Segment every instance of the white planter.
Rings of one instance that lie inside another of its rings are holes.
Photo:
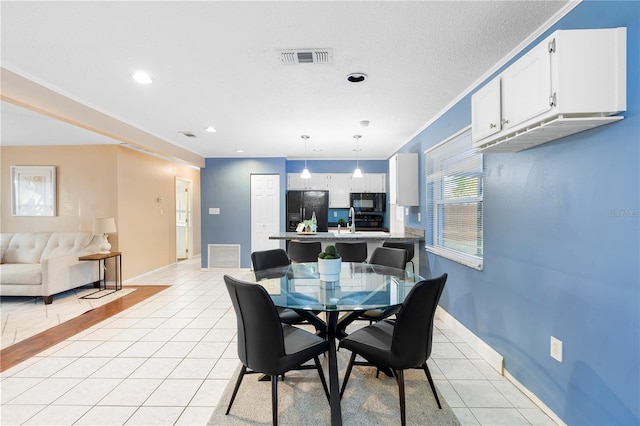
[[[340,274],[341,268],[341,259],[322,259],[318,258],[318,271],[320,276],[320,280],[326,282],[332,282],[339,281]]]

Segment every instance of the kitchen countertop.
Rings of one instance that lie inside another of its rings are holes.
[[[305,234],[300,234],[296,232],[283,232],[269,236],[269,239],[276,240],[309,240],[318,241],[353,240],[376,241],[389,241],[400,240],[423,241],[425,237],[406,233],[396,233],[392,234],[388,232],[372,231],[358,231],[351,233],[346,230],[341,230],[340,233],[336,232],[321,232]]]

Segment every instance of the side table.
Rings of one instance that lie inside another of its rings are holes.
[[[108,253],[100,253],[82,256],[77,259],[81,261],[96,261],[98,266],[99,288],[97,291],[81,297],[83,299],[97,299],[108,295],[114,292],[122,289],[122,267],[121,252],[110,252]],[[109,258],[113,258],[113,263],[115,267],[115,287],[109,293],[107,290],[106,271],[107,271],[106,262]]]

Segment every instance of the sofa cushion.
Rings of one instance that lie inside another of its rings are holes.
[[[71,254],[78,254],[83,253],[86,248],[90,246],[93,239],[93,234],[86,232],[69,233],[67,232],[54,232],[49,239],[41,257],[42,259]]]
[[[40,264],[26,263],[16,263],[12,264],[3,264],[1,268],[1,281],[2,285],[14,284],[19,285],[40,285],[42,281],[42,269]]]
[[[43,252],[51,233],[15,233],[11,239],[3,258],[4,263],[28,263],[35,264],[39,263]]]

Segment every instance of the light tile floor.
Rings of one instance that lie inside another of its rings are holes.
[[[205,425],[220,401],[221,395],[238,364],[235,339],[236,325],[232,307],[223,282],[223,274],[229,274],[241,277],[247,271],[223,269],[200,271],[200,259],[192,259],[131,280],[127,284],[143,285],[147,284],[172,285],[168,289],[102,322],[2,373],[0,379],[2,411],[0,425]],[[463,425],[555,425],[549,417],[507,380],[496,372],[465,343],[440,321],[436,321],[432,358],[428,362],[436,385]]]

